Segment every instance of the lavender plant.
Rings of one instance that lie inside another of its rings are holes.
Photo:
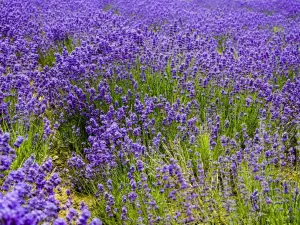
[[[4,0],[0,4],[0,166],[0,224],[223,224],[300,224],[299,209],[300,79],[299,73],[300,5],[298,1],[233,0],[187,1],[176,0],[160,1],[89,0],[85,1]]]

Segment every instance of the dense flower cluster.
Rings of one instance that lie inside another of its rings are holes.
[[[90,0],[85,1],[57,0],[3,0],[0,4],[0,224],[83,224],[175,224],[195,224],[204,223],[237,224],[300,223],[299,211],[300,203],[299,197],[300,105],[300,5],[298,1],[234,0],[185,1],[177,0],[160,1]],[[94,200],[75,207],[69,189],[65,202],[57,199],[61,184],[70,185],[72,193],[89,197]],[[65,167],[59,175],[56,168]]]
[[[0,134],[1,172],[1,176],[2,180],[0,188],[0,218],[1,224],[39,224],[42,222],[46,224],[51,222],[62,225],[67,224],[67,221],[74,221],[78,224],[85,225],[90,217],[90,213],[84,204],[81,210],[81,214],[71,219],[67,216],[67,220],[58,217],[60,212],[69,210],[69,214],[74,211],[78,215],[77,211],[71,208],[73,203],[71,198],[63,204],[55,198],[55,192],[61,182],[59,175],[53,171],[53,164],[51,159],[47,160],[40,166],[36,163],[34,157],[28,158],[18,170],[9,170],[12,162],[15,156],[15,151],[9,145],[10,138],[8,133]],[[90,224],[95,225],[103,223],[98,219],[94,219]]]

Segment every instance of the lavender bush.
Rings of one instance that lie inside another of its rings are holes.
[[[299,178],[300,142],[300,3],[296,0],[267,1],[263,0],[157,1],[93,0],[79,1],[63,0],[2,0],[0,6],[0,223],[9,225],[18,224],[81,224],[300,224]]]

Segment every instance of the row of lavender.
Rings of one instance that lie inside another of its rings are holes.
[[[1,167],[0,221],[6,224],[103,224],[175,224],[196,223],[247,224],[300,223],[298,181],[299,161],[300,79],[299,74],[300,56],[300,4],[296,1],[183,1],[32,1],[8,0],[0,3],[0,157]],[[71,198],[80,195],[93,199],[77,206]]]

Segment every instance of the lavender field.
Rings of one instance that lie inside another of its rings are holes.
[[[300,224],[300,0],[294,0],[0,0],[0,225],[143,225],[211,224],[228,225]]]

